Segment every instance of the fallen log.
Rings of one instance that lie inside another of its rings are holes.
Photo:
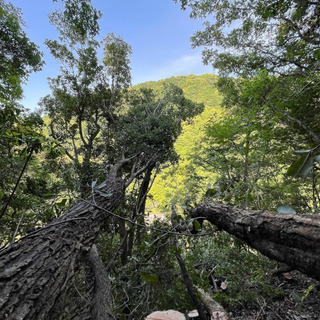
[[[236,208],[226,205],[215,203],[203,203],[193,210],[192,217],[197,218],[200,222],[206,220],[240,239],[263,254],[277,261],[285,263],[293,268],[298,270],[315,279],[320,280],[320,215],[311,214],[305,215],[289,214],[272,212],[264,210],[255,211]]]

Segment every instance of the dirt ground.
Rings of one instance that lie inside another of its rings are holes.
[[[284,294],[276,299],[268,301],[259,300],[259,305],[251,306],[247,306],[245,308],[227,311],[232,312],[231,320],[313,320],[320,320],[320,282],[306,276],[297,271],[293,271],[288,273],[278,275],[273,277],[274,286],[280,290],[283,290]],[[310,291],[307,295],[308,287]]]

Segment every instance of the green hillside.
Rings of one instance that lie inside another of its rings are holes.
[[[178,164],[164,168],[157,177],[150,192],[150,200],[148,204],[149,211],[169,211],[171,201],[179,206],[183,206],[197,201],[209,183],[213,183],[214,174],[202,171],[200,167],[194,166],[190,160],[190,156],[195,152],[195,148],[205,143],[203,140],[203,133],[207,123],[213,117],[221,117],[223,110],[219,107],[221,99],[215,86],[218,76],[211,74],[205,74],[200,76],[193,75],[173,77],[155,82],[148,82],[140,84],[137,87],[141,86],[158,90],[166,83],[172,83],[182,88],[187,98],[199,103],[204,103],[205,109],[203,113],[195,118],[191,123],[184,123],[183,132],[176,142],[175,147],[180,159]]]

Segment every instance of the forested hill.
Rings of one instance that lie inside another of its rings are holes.
[[[160,89],[164,83],[172,83],[178,86],[184,90],[186,97],[196,102],[201,102],[205,104],[209,109],[216,108],[219,103],[220,103],[220,99],[216,89],[215,84],[218,79],[218,76],[211,74],[205,74],[198,76],[192,74],[187,76],[183,76],[171,77],[163,80],[146,82],[135,86],[136,87],[145,87],[155,89]]]
[[[295,141],[288,142],[290,127],[284,123],[280,115],[275,113],[263,114],[253,103],[249,103],[248,107],[239,105],[235,107],[237,98],[226,108],[221,106],[222,98],[217,89],[218,76],[209,74],[198,76],[193,75],[173,77],[155,82],[148,82],[137,85],[158,90],[166,83],[172,83],[182,88],[186,97],[195,102],[205,103],[205,110],[190,123],[184,123],[182,134],[178,138],[175,144],[175,148],[179,156],[179,163],[164,165],[155,180],[149,194],[148,208],[149,212],[169,212],[172,204],[176,205],[179,211],[189,206],[195,206],[206,197],[235,206],[242,205],[249,208],[256,209],[266,208],[277,211],[279,207],[290,205],[299,212],[310,212],[312,195],[312,183],[307,179],[302,182],[292,179],[290,172],[294,166],[287,172],[290,164],[297,160],[293,150],[301,148],[301,143],[303,136],[296,137]],[[224,92],[224,97],[230,97],[236,94],[230,88],[229,92]],[[253,91],[248,93],[244,92],[244,100],[246,94],[250,94],[250,99],[255,95]]]
[[[207,123],[212,118],[221,117],[223,112],[220,106],[221,98],[215,85],[219,77],[212,74],[206,74],[199,76],[193,75],[172,77],[164,80],[147,82],[138,85],[135,87],[144,87],[160,90],[165,83],[172,83],[183,89],[185,96],[195,102],[204,103],[205,109],[203,113],[195,118],[191,123],[184,123],[183,132],[178,139],[175,145],[176,150],[179,156],[179,163],[173,166],[169,166],[161,171],[154,183],[150,193],[150,199],[148,207],[149,211],[166,211],[170,209],[170,202],[180,206],[184,206],[198,201],[205,190],[208,184],[212,184],[214,173],[205,171],[196,163],[197,153],[205,143],[203,138]]]

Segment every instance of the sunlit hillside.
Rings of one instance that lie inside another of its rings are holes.
[[[212,173],[203,171],[198,167],[194,165],[194,161],[189,160],[196,158],[195,149],[204,144],[203,135],[207,122],[213,117],[220,117],[223,112],[219,106],[221,99],[215,86],[218,76],[211,74],[205,74],[200,76],[193,75],[173,77],[163,80],[155,82],[148,82],[138,85],[155,89],[160,89],[164,83],[172,83],[182,88],[186,97],[196,102],[204,103],[205,109],[203,113],[195,118],[191,123],[184,123],[183,132],[177,141],[175,147],[180,158],[179,163],[173,166],[169,166],[163,169],[156,179],[152,187],[148,204],[148,208],[150,212],[169,211],[171,202],[181,207],[196,202],[206,189],[208,184],[213,182],[214,176]]]

